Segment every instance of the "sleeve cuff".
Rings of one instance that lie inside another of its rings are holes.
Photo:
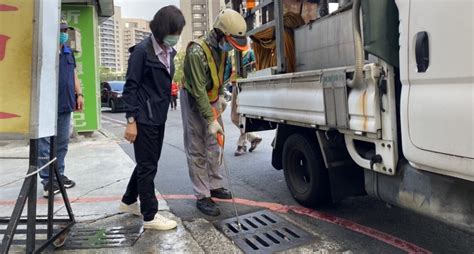
[[[127,120],[129,117],[134,117],[136,120],[136,115],[138,115],[134,112],[126,112],[125,116]]]

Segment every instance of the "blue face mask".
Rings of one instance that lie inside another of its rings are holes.
[[[61,44],[65,44],[68,40],[68,34],[63,32],[60,33],[59,42]]]
[[[219,43],[219,45],[220,49],[226,52],[228,52],[232,50],[233,48],[231,44],[224,40],[223,43]]]
[[[172,47],[176,45],[177,44],[180,37],[179,35],[167,35],[163,40],[163,44],[168,47]]]

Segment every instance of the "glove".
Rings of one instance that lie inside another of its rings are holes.
[[[223,113],[225,110],[227,106],[227,102],[224,96],[225,95],[220,95],[218,100],[218,104],[220,111],[220,113]]]
[[[214,120],[209,124],[208,129],[209,133],[213,135],[217,135],[217,133],[223,133],[223,131],[222,127],[217,120]]]

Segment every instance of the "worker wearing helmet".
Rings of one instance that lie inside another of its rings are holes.
[[[210,32],[199,40],[193,41],[188,45],[184,62],[184,87],[181,91],[180,98],[184,132],[184,144],[190,176],[197,199],[197,208],[206,215],[216,216],[220,214],[219,206],[210,198],[231,199],[232,195],[229,190],[223,187],[223,176],[220,164],[220,152],[216,137],[218,133],[223,133],[223,126],[220,114],[225,110],[227,103],[224,97],[224,88],[223,84],[227,53],[233,49],[244,51],[247,47],[247,40],[245,36],[247,27],[244,19],[239,13],[231,9],[223,9],[218,15]],[[214,116],[213,109],[220,116]]]

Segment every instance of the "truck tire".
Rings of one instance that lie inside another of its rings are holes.
[[[283,150],[283,166],[286,183],[292,195],[297,202],[305,206],[312,207],[330,202],[330,193],[328,173],[326,168],[318,145],[315,138],[312,142],[306,136],[299,134],[293,134],[286,139]]]
[[[112,99],[110,101],[111,112],[113,113],[117,112],[117,109],[115,101]]]

